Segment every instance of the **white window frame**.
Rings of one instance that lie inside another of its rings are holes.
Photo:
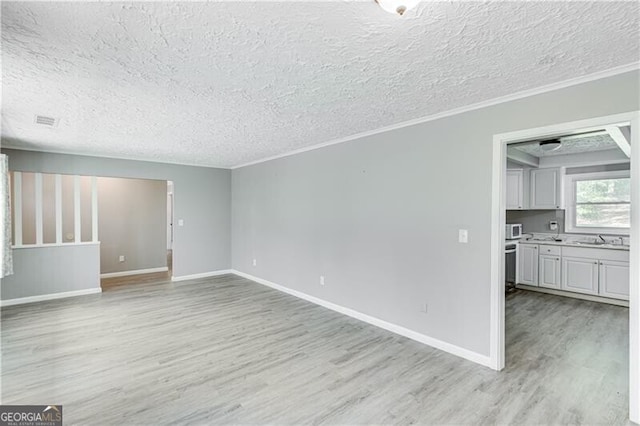
[[[565,175],[565,197],[566,202],[565,217],[565,233],[595,234],[620,235],[628,236],[630,232],[630,228],[592,227],[580,227],[575,225],[576,215],[576,203],[575,184],[577,181],[622,178],[630,178],[630,170],[625,170],[621,171],[597,172],[591,173],[569,174]]]

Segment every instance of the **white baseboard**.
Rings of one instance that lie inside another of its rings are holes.
[[[109,273],[100,274],[100,278],[108,278],[128,276],[144,274],[163,272],[167,272],[169,267],[165,266],[166,267],[161,267],[144,269],[132,270],[124,271]]]
[[[0,307],[24,304],[37,302],[56,299],[66,298],[84,295],[101,293],[101,288],[93,288],[73,291],[56,293],[34,296],[19,298],[4,300],[0,300]]]
[[[487,367],[491,367],[491,362],[490,357],[460,347],[422,334],[406,328],[336,304],[318,298],[251,275],[233,269],[231,273],[280,291],[351,317],[413,340],[460,357]]]
[[[171,280],[174,282],[184,281],[197,279],[210,277],[228,274],[233,274],[235,271],[228,269],[224,270],[212,271],[208,272],[181,276],[172,276]]]

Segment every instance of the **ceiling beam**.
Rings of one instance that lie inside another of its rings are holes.
[[[624,134],[620,127],[616,126],[608,126],[604,129],[609,133],[609,136],[615,141],[618,146],[624,153],[629,159],[631,155],[631,150],[630,141],[628,137]]]
[[[519,150],[512,147],[507,146],[507,158],[508,160],[521,165],[529,166],[537,168],[539,167],[539,158],[532,155]]]

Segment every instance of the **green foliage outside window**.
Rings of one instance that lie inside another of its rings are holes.
[[[630,224],[630,178],[616,178],[614,179],[605,179],[576,181],[575,185],[576,201],[576,226],[583,227],[629,228]]]

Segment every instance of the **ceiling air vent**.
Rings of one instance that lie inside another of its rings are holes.
[[[35,123],[39,125],[50,127],[56,127],[58,121],[56,118],[47,116],[37,115],[35,117]]]

